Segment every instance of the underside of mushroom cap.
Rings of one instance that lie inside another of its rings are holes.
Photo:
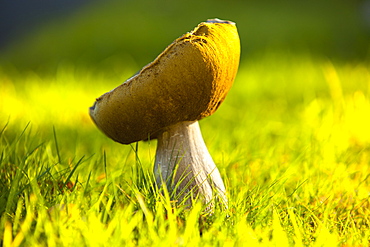
[[[238,69],[240,53],[240,42],[235,23],[214,19],[200,24],[191,32],[184,35],[176,40],[170,45],[151,63],[146,66],[137,74],[116,88],[98,98],[95,103],[90,109],[90,115],[95,123],[107,136],[120,143],[127,144],[140,140],[155,139],[156,135],[170,126],[183,121],[192,121],[199,120],[214,113],[223,101],[232,85]]]

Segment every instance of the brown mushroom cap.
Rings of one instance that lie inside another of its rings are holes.
[[[120,143],[127,144],[138,141],[156,138],[156,134],[162,132],[167,127],[183,121],[192,121],[199,120],[214,113],[223,101],[232,85],[238,69],[240,54],[240,42],[235,23],[214,19],[199,24],[193,31],[184,35],[176,40],[170,45],[151,63],[146,66],[137,74],[113,90],[96,99],[94,106],[90,108],[90,115],[94,122],[107,136]]]

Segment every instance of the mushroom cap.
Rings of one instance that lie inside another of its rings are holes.
[[[154,61],[143,68],[135,75],[116,88],[96,99],[95,103],[90,109],[90,116],[98,127],[110,138],[123,144],[127,144],[142,140],[155,139],[158,133],[163,132],[167,127],[183,121],[196,121],[213,114],[223,101],[232,85],[238,69],[240,54],[240,42],[235,23],[216,19],[201,23],[192,31],[177,39],[164,50]]]

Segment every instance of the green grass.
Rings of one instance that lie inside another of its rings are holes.
[[[202,205],[197,204],[191,209],[176,207],[166,194],[159,193],[153,186],[153,166],[156,142],[143,142],[127,146],[117,144],[105,137],[90,121],[86,111],[97,96],[118,84],[108,76],[67,66],[61,67],[55,76],[40,76],[32,72],[15,74],[2,71],[0,77],[3,92],[0,107],[0,211],[1,215],[0,236],[3,246],[251,246],[255,245],[364,246],[369,245],[370,231],[370,213],[369,209],[370,175],[370,75],[369,64],[365,62],[337,63],[307,53],[291,54],[285,51],[268,51],[241,64],[237,79],[225,102],[214,115],[200,122],[205,141],[226,183],[229,200],[228,211],[217,206],[213,214],[206,213]],[[122,76],[128,77],[133,70]]]

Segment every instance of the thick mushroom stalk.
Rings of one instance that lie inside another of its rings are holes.
[[[198,121],[187,121],[169,127],[157,136],[158,140],[154,170],[156,179],[158,185],[165,183],[169,191],[175,194],[175,196],[180,201],[187,197],[187,204],[191,204],[191,200],[198,196],[207,204],[212,204],[213,198],[218,197],[225,204],[227,204],[226,192],[224,184],[220,174],[204,142],[199,126]]]
[[[108,137],[122,144],[128,144],[143,140],[158,139],[158,145],[155,164],[155,172],[158,186],[166,185],[174,198],[180,201],[185,200],[187,205],[193,199],[199,197],[206,203],[213,203],[213,198],[218,195],[221,200],[226,204],[227,200],[224,186],[220,174],[207,150],[200,132],[198,121],[213,114],[219,107],[224,100],[232,85],[238,69],[240,54],[240,42],[235,23],[217,19],[213,19],[201,23],[192,31],[183,35],[171,44],[151,63],[146,66],[135,75],[114,89],[96,99],[95,103],[90,109],[90,115],[94,122]]]

